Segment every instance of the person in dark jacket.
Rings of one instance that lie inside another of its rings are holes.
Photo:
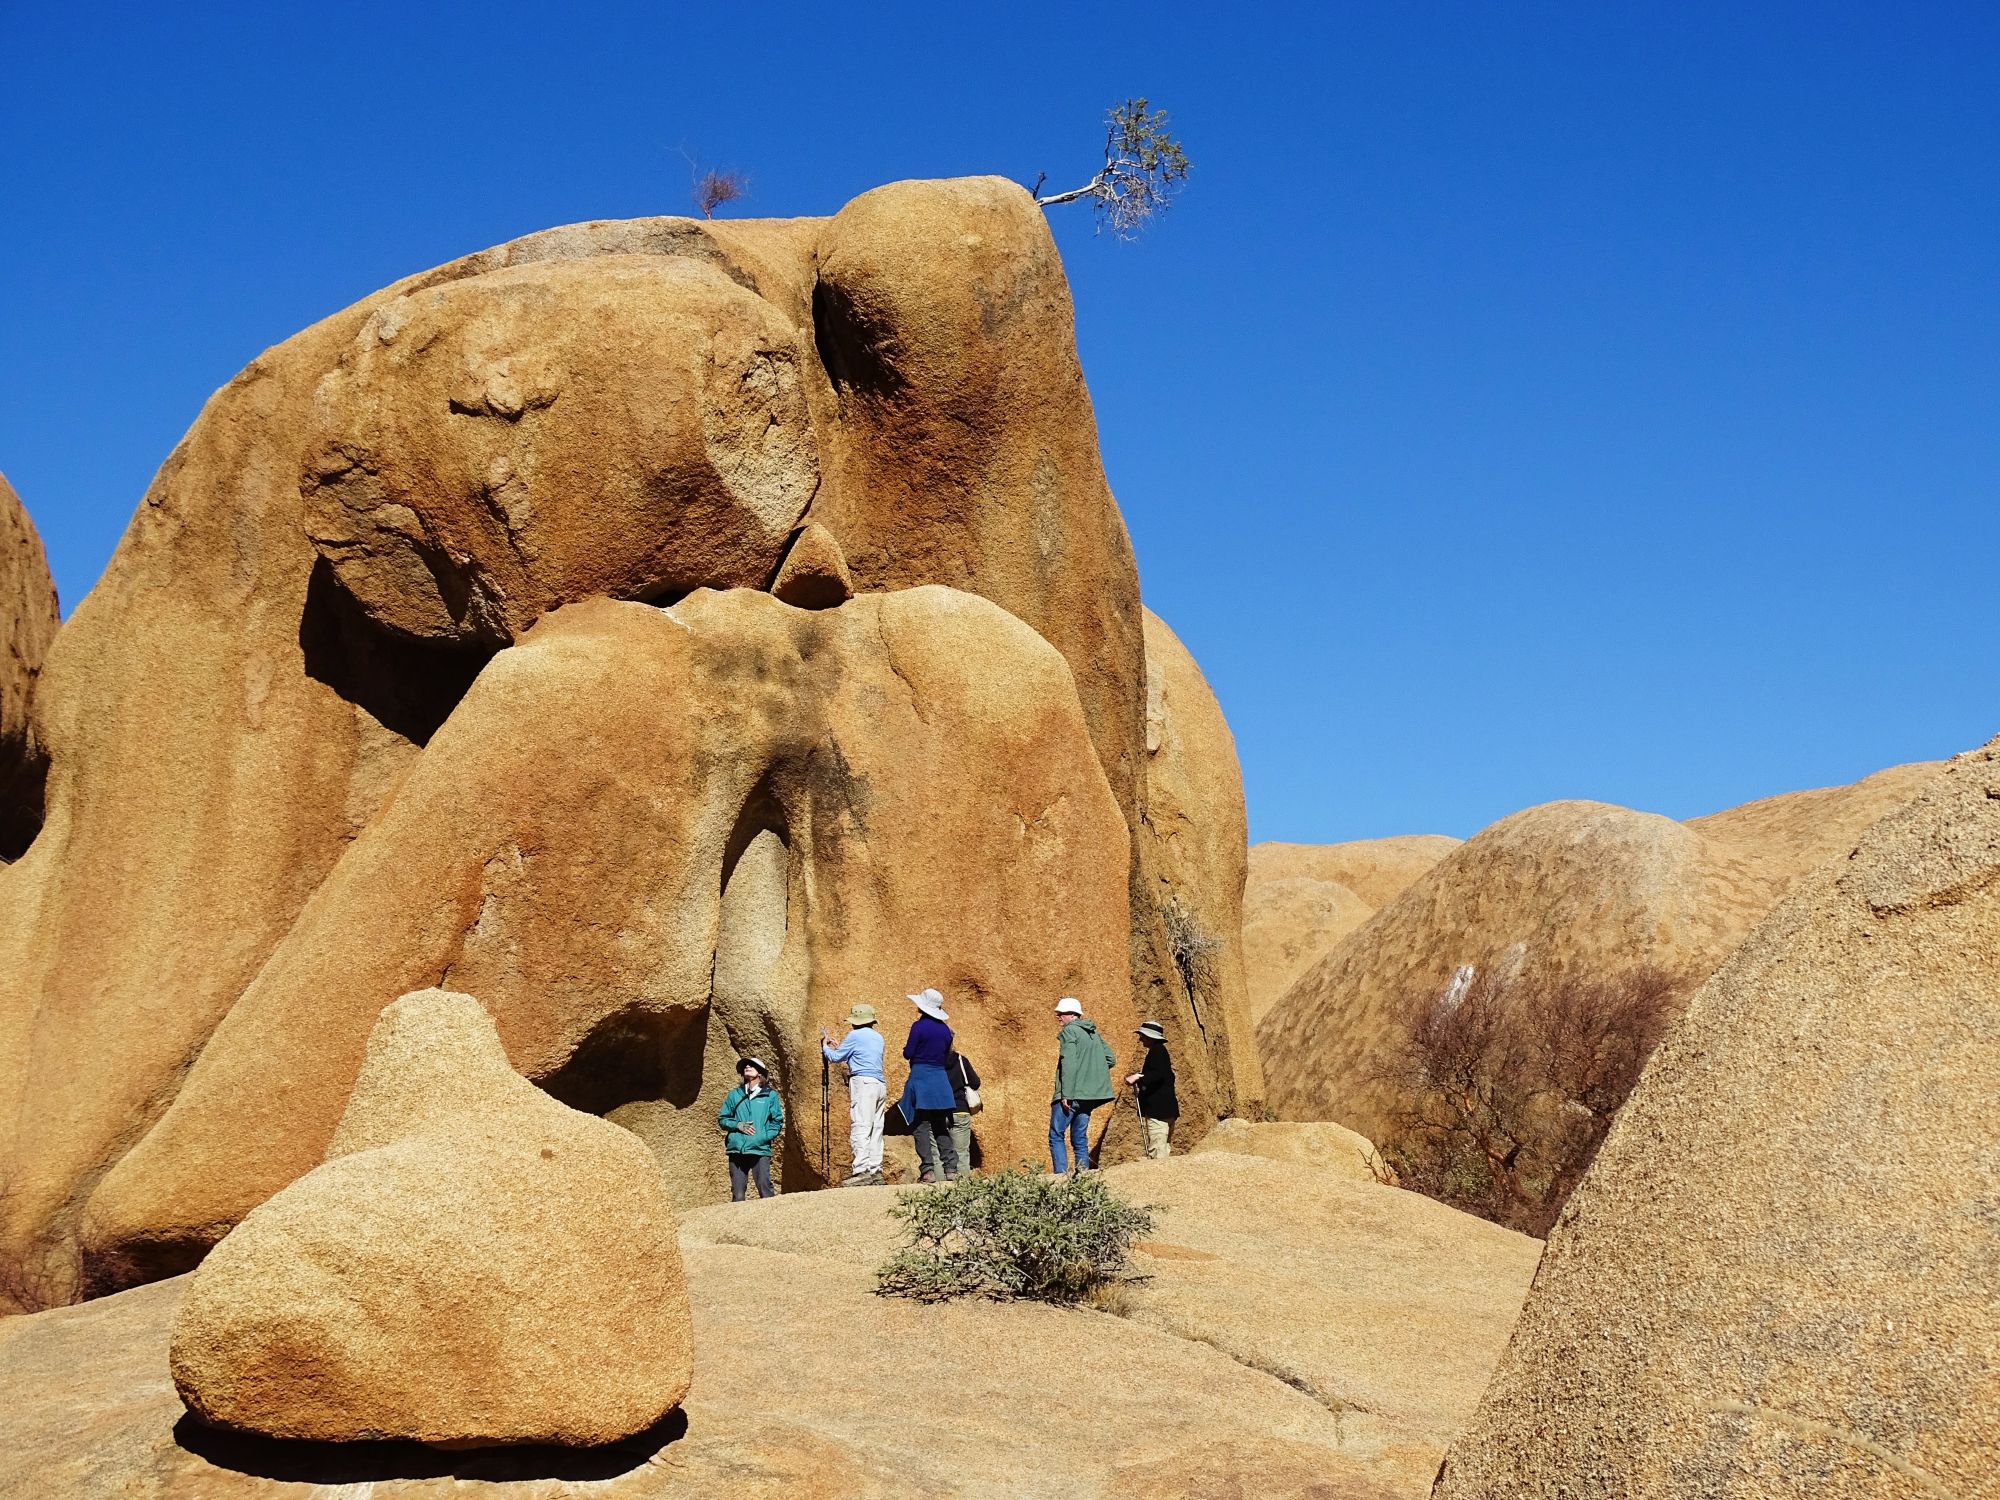
[[[754,1179],[760,1200],[774,1196],[768,1168],[773,1144],[782,1135],[785,1119],[782,1103],[769,1081],[769,1070],[759,1058],[743,1057],[736,1066],[742,1082],[726,1096],[717,1118],[724,1135],[732,1188],[732,1201],[744,1201],[749,1182]]]
[[[1171,1125],[1178,1117],[1175,1076],[1163,1028],[1155,1021],[1145,1021],[1137,1031],[1144,1044],[1145,1055],[1141,1070],[1126,1076],[1126,1082],[1135,1088],[1146,1156],[1152,1159],[1166,1159],[1171,1155],[1170,1140]]]
[[[942,1155],[942,1175],[949,1178],[957,1174],[958,1160],[950,1132],[957,1101],[946,1070],[953,1048],[953,1037],[939,991],[930,988],[908,997],[921,1013],[911,1028],[902,1056],[910,1063],[909,1077],[897,1108],[912,1131],[922,1165],[920,1183],[937,1181]]]
[[[968,1175],[972,1170],[972,1101],[976,1099],[981,1080],[978,1071],[962,1053],[954,1050],[946,1062],[947,1074],[954,1093],[954,1111],[951,1117],[949,1139],[956,1158],[958,1175]]]

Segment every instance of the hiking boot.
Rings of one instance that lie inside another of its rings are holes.
[[[933,1172],[926,1170],[921,1173],[917,1180],[919,1185],[934,1184],[937,1179]]]

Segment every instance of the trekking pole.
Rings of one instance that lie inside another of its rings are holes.
[[[830,1108],[830,1064],[822,1051],[820,1167],[823,1186],[830,1185],[831,1179]]]

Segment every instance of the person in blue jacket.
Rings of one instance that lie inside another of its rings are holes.
[[[754,1180],[760,1200],[774,1196],[769,1169],[772,1146],[784,1130],[785,1118],[782,1103],[769,1081],[769,1069],[758,1057],[743,1057],[736,1066],[742,1082],[726,1096],[717,1118],[724,1136],[731,1180],[732,1201],[744,1201],[749,1183]]]
[[[940,1157],[945,1178],[955,1177],[960,1167],[950,1131],[957,1101],[946,1066],[953,1050],[953,1036],[939,991],[929,988],[908,997],[921,1012],[910,1031],[902,1054],[910,1063],[909,1077],[897,1108],[912,1131],[922,1165],[920,1183],[937,1181]]]

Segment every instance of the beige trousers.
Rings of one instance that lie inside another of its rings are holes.
[[[1150,1159],[1167,1159],[1170,1155],[1170,1139],[1171,1121],[1141,1117],[1141,1123],[1143,1131],[1145,1156]]]

